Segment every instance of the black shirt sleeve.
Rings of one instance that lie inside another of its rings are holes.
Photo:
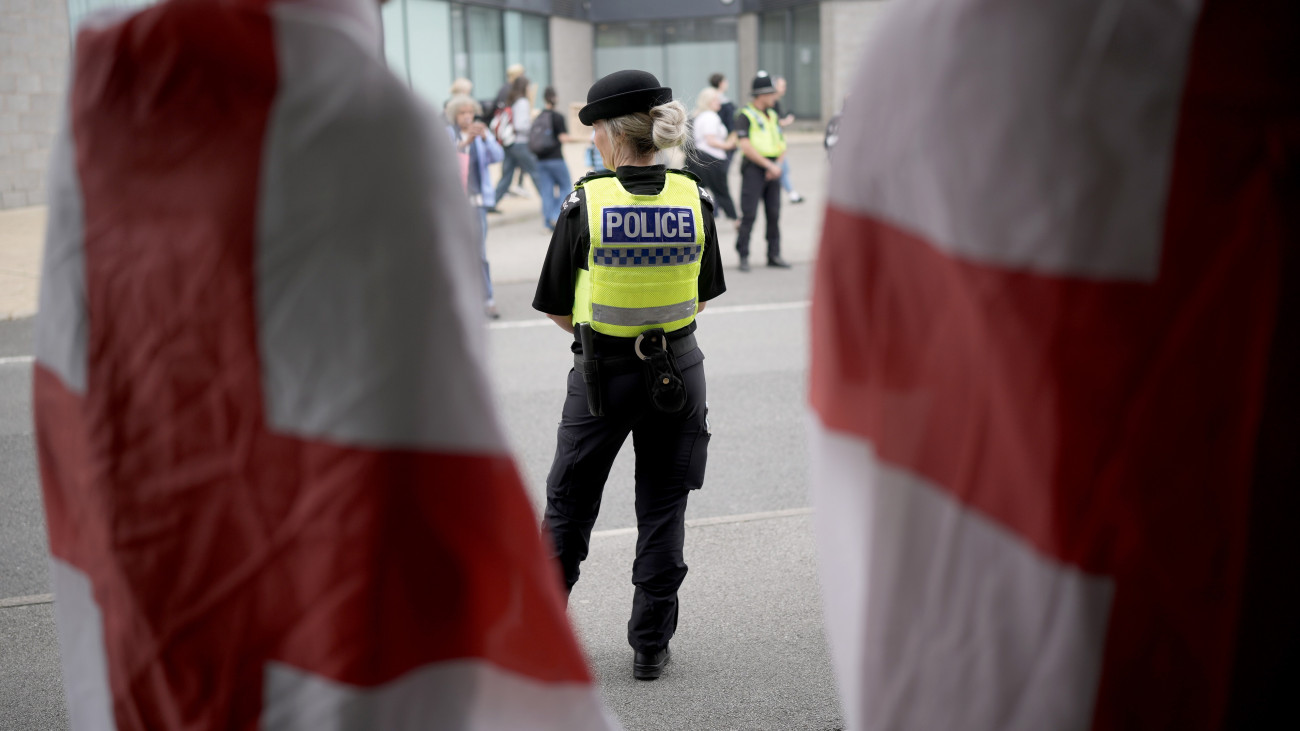
[[[726,287],[713,212],[713,201],[705,189],[701,189],[701,209],[705,230],[705,241],[697,287],[699,301],[706,302],[726,292]]]
[[[572,313],[577,269],[586,269],[587,250],[590,238],[587,220],[582,214],[585,209],[585,191],[578,187],[566,197],[556,224],[542,269],[532,305],[534,309],[548,314],[567,315]]]
[[[742,110],[737,110],[734,119],[734,124],[732,131],[736,134],[738,138],[748,138],[750,135],[750,120],[748,116],[744,114]]]

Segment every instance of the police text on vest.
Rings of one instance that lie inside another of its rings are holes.
[[[690,207],[620,206],[603,208],[603,219],[601,235],[602,241],[609,243],[649,243],[672,242],[688,243],[695,241],[695,222]]]

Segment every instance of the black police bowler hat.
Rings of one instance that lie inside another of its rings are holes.
[[[672,89],[661,86],[654,74],[638,70],[623,70],[608,75],[595,82],[588,92],[587,103],[579,112],[579,120],[588,127],[598,120],[609,119],[639,112],[649,112],[653,107],[668,103],[672,100]]]
[[[752,88],[751,92],[752,96],[757,96],[765,94],[777,93],[772,80],[767,71],[759,71],[752,83]]]

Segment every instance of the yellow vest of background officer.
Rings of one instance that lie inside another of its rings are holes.
[[[785,152],[786,144],[775,109],[771,109],[761,112],[751,105],[747,105],[741,112],[749,121],[749,140],[758,154],[768,158],[776,158]]]

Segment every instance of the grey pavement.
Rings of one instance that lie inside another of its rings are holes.
[[[626,628],[632,593],[630,578],[635,539],[632,505],[632,448],[627,444],[611,473],[589,560],[571,598],[570,614],[609,707],[629,730],[690,729],[826,730],[843,728],[823,635],[807,495],[807,454],[804,440],[809,282],[822,215],[824,162],[819,136],[794,137],[791,156],[796,186],[810,201],[799,206],[783,205],[784,254],[796,267],[788,271],[758,267],[747,275],[735,271],[734,231],[720,230],[729,291],[700,316],[699,338],[706,354],[712,439],[705,487],[690,498],[685,556],[691,569],[681,592],[681,617],[669,667],[661,679],[649,683],[632,680]],[[20,357],[31,353],[31,319],[0,319],[0,729],[66,729],[51,603],[4,607],[4,599],[48,593],[45,538],[30,421],[30,362]],[[570,360],[566,334],[529,307],[549,235],[542,225],[538,198],[508,198],[490,222],[489,253],[503,319],[489,326],[490,364],[500,412],[534,505],[541,507]],[[33,280],[39,261],[38,251],[0,253],[0,261],[22,262],[9,275]],[[10,313],[35,310],[20,297],[9,297]],[[37,230],[38,216],[28,210],[23,225]],[[576,163],[582,146],[573,145],[566,153]]]

